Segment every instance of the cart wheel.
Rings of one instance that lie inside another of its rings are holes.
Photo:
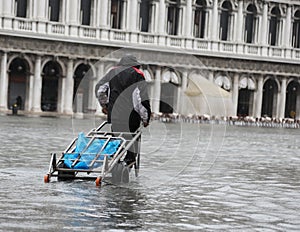
[[[50,181],[50,175],[48,174],[47,173],[44,177],[44,183],[49,183]]]
[[[101,186],[102,178],[103,177],[97,177],[95,182],[96,184],[96,186]]]

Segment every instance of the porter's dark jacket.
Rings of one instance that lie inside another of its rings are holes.
[[[102,107],[107,107],[108,111],[108,122],[112,123],[112,125],[117,124],[125,124],[130,125],[130,131],[137,129],[142,119],[143,122],[149,122],[151,113],[150,105],[147,90],[147,85],[143,74],[137,67],[137,61],[130,56],[126,56],[121,59],[118,65],[105,75],[98,83],[95,91],[100,103]]]

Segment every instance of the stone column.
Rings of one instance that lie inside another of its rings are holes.
[[[187,104],[186,100],[187,98],[185,92],[187,87],[188,77],[188,71],[186,70],[185,69],[182,73],[182,84],[180,94],[180,102],[178,112],[180,114],[186,114],[187,112],[186,106]]]
[[[61,15],[59,17],[59,21],[60,19],[62,23],[66,23],[66,22],[69,17],[69,13],[66,7],[68,6],[66,1],[68,0],[60,0],[64,2],[63,3],[61,6],[61,10],[60,11]],[[66,31],[67,33],[67,30]]]
[[[243,2],[244,1],[240,0],[238,2],[238,8],[237,19],[237,23],[236,40],[239,44],[240,43],[243,41],[243,33],[242,35],[243,29]]]
[[[186,3],[186,15],[184,24],[185,26],[184,35],[187,37],[191,37],[192,35],[192,29],[191,31],[193,23],[192,19],[193,11],[192,0],[187,0]]]
[[[296,98],[296,102],[298,102],[298,106],[297,104],[295,111],[296,109],[296,114],[295,119],[300,120],[300,109],[299,105],[300,99],[300,95],[298,94]]]
[[[35,61],[34,76],[33,96],[33,100],[32,109],[30,109],[34,112],[41,112],[41,98],[42,86],[41,67],[41,57],[39,56],[37,56]]]
[[[206,36],[208,40],[211,40],[212,38],[212,31],[213,15],[213,9],[211,8],[207,8],[206,19],[207,26],[206,31]]]
[[[69,59],[67,65],[67,74],[65,80],[65,90],[67,94],[65,95],[64,102],[63,113],[66,114],[73,114],[73,95],[74,87],[73,68],[73,59]]]
[[[166,27],[165,29],[166,21],[166,16],[165,18],[166,12],[166,7],[165,0],[160,0],[159,3],[159,10],[158,8],[159,14],[159,21],[157,22],[158,24],[158,29],[159,35],[165,35],[166,33]]]
[[[160,103],[161,89],[161,67],[157,67],[156,70],[154,84],[154,98],[152,102],[153,108],[153,113],[158,114],[159,112]]]
[[[286,17],[284,31],[284,36],[283,34],[284,38],[283,45],[285,47],[291,47],[291,42],[290,38],[291,32],[290,34],[291,28],[291,20],[292,22],[291,13],[291,6],[289,5],[287,6]]]
[[[212,20],[211,37],[212,40],[217,40],[218,38],[218,31],[219,27],[217,26],[218,24],[218,0],[213,0],[213,5]]]
[[[108,16],[110,12],[109,5],[109,0],[101,0],[100,3],[100,10],[101,8],[100,15],[100,26],[104,28],[107,28],[108,26],[108,21],[109,23]]]
[[[30,73],[29,78],[29,86],[27,91],[28,93],[26,97],[25,106],[25,110],[30,111],[32,108],[33,97],[34,83],[34,74]]]
[[[69,35],[72,36],[77,36],[78,34],[78,29],[80,14],[79,15],[80,9],[80,0],[65,0],[67,1],[67,5],[66,9],[67,13],[66,22],[69,26]]]
[[[281,90],[280,95],[279,114],[279,118],[281,119],[285,117],[285,113],[286,97],[286,93],[287,81],[286,77],[283,77],[281,80]]]
[[[100,19],[99,26],[101,27],[101,31],[100,36],[101,34],[101,39],[107,40],[109,36],[107,28],[109,28],[109,24],[110,22],[109,17],[111,10],[110,12],[109,4],[109,0],[101,0],[100,3],[100,12],[99,10],[100,15]]]
[[[68,6],[66,10],[68,10],[69,16],[67,19],[67,21],[69,24],[73,24],[77,25],[79,22],[80,1],[81,0],[67,0],[67,2]]]
[[[34,10],[35,8],[34,17],[36,17],[36,19],[41,20],[43,21],[47,19],[48,17],[47,12],[49,15],[48,8],[47,10],[48,6],[46,3],[49,1],[46,2],[46,0],[34,0],[34,6],[35,4]]]
[[[2,3],[2,7],[3,11],[2,9],[3,16],[11,16],[13,15],[12,8],[13,10],[13,5],[15,1],[9,0],[5,0],[0,3]]]
[[[127,28],[131,31],[137,31],[137,26],[138,14],[137,9],[138,11],[138,1],[136,0],[130,0],[129,2],[128,0],[127,15],[128,23]]]
[[[0,110],[7,110],[7,102],[8,84],[7,66],[7,54],[5,51],[2,55],[1,60],[0,81]]]
[[[41,33],[46,33],[46,25],[45,23],[48,18],[48,15],[46,15],[50,9],[47,9],[48,7],[46,0],[35,0],[34,3],[34,5],[37,5],[34,8],[36,12],[34,12],[34,16],[37,20],[37,31]]]
[[[93,4],[95,8],[94,12],[94,16],[93,17],[95,21],[94,24],[94,26],[98,28],[98,26],[99,28],[102,22],[101,21],[102,15],[102,11],[104,11],[104,9],[102,9],[102,5],[101,7],[102,1],[97,1],[93,3],[91,4]]]
[[[97,63],[97,67],[96,65],[97,71],[96,81],[95,85],[96,84],[103,78],[105,70],[104,67],[104,63],[100,61],[98,62]],[[102,108],[97,98],[96,100],[95,98],[96,102],[96,113],[94,114],[98,115],[102,115],[100,116],[105,115],[102,112]],[[93,94],[95,92],[94,90]],[[96,96],[95,97],[96,99]]]
[[[263,11],[262,20],[262,24],[260,28],[260,43],[263,45],[267,45],[268,31],[269,31],[268,28],[268,4],[269,3],[265,2],[263,4]]]
[[[233,111],[236,116],[237,114],[238,103],[239,87],[239,74],[237,73],[234,74],[233,87],[232,97],[233,107]]]
[[[122,16],[121,21],[121,29],[125,30],[126,28],[126,24],[130,23],[126,20],[127,18],[127,12],[128,6],[128,2],[127,2],[124,0],[121,1],[123,5],[121,16]]]
[[[258,82],[256,94],[257,94],[256,98],[256,102],[255,105],[256,103],[255,116],[256,118],[260,118],[261,116],[262,105],[263,91],[263,75],[258,78]]]
[[[92,75],[86,75],[85,79],[86,78],[88,78],[89,82],[89,89],[87,94],[88,96],[88,111],[91,112],[95,112],[96,110],[96,102],[95,89],[97,82],[97,69],[90,63],[87,64],[90,66],[90,72],[94,74]]]
[[[137,33],[138,29],[138,20],[139,14],[138,9],[138,0],[130,0],[132,1],[128,1],[127,10],[127,27],[130,32],[131,32],[130,37],[130,42],[135,43],[137,43],[138,39]]]
[[[12,27],[12,18],[14,15],[13,9],[13,5],[15,1],[10,0],[3,0],[2,2],[1,0],[2,8],[2,13],[3,17],[2,22],[4,30],[5,29],[11,29]]]
[[[64,76],[60,76],[59,81],[60,82],[58,86],[58,91],[57,108],[57,112],[59,113],[63,113],[64,109],[65,97],[68,93],[66,91],[66,78]]]

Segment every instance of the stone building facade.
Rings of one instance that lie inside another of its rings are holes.
[[[21,108],[25,113],[42,115],[47,114],[61,115],[86,114],[100,111],[94,95],[94,88],[97,82],[117,61],[121,53],[130,51],[136,54],[143,64],[142,68],[148,81],[153,112],[179,113],[187,114],[196,112],[187,107],[184,96],[193,79],[203,77],[223,89],[232,103],[231,111],[224,111],[223,116],[251,116],[257,118],[264,116],[276,118],[300,118],[300,0],[295,0],[0,0],[0,112],[8,112],[18,96],[22,99]],[[200,105],[196,111],[200,114],[214,114]]]

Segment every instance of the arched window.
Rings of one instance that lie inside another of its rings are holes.
[[[28,7],[27,0],[15,0],[15,13],[16,17],[21,17],[26,18],[27,16],[27,9]]]
[[[257,10],[255,6],[256,5],[250,4],[247,8],[246,12],[245,27],[245,42],[248,43],[254,43],[255,41],[256,28],[257,16]]]
[[[254,93],[255,87],[255,83],[251,77],[250,77],[245,76],[240,79],[239,84],[238,104],[237,111],[237,115],[242,117],[251,115],[253,111]]]
[[[162,83],[172,83],[176,85],[179,85],[180,84],[180,80],[177,74],[173,71],[167,71],[163,74],[162,79]]]
[[[232,10],[232,6],[230,2],[228,1],[224,1],[221,8],[220,25],[220,39],[224,41],[226,41],[230,39],[231,33],[230,34],[231,26]],[[216,26],[215,24],[214,26]]]
[[[205,36],[205,32],[206,14],[206,5],[205,0],[197,0],[195,6],[194,23],[194,36],[200,38],[204,38]]]
[[[160,101],[160,112],[165,113],[172,113],[176,110],[177,106],[178,86],[180,85],[181,79],[180,81],[180,76],[171,69],[167,71],[162,74],[161,92]]]
[[[24,59],[20,58],[15,58],[11,63],[9,67],[9,75],[8,90],[7,94],[8,98],[8,108],[10,108],[13,104],[17,104],[19,109],[24,110],[27,97],[28,81],[29,72],[29,68],[28,64]]]
[[[60,21],[60,16],[61,4],[61,0],[49,0],[49,20],[52,21],[56,22]]]
[[[142,0],[140,6],[140,30],[143,32],[149,32],[151,31],[152,19],[152,7],[151,0]]]
[[[92,11],[92,0],[81,0],[81,8],[80,12],[81,22],[82,25],[91,25]]]
[[[76,69],[74,73],[74,77],[73,96],[73,100],[74,104],[73,107],[73,111],[79,113],[86,113],[88,112],[89,90],[90,79],[91,73],[89,73],[90,67],[89,65],[85,64],[80,64]]]
[[[269,44],[273,46],[278,45],[279,43],[280,24],[280,20],[281,16],[280,11],[278,7],[274,7],[271,12],[270,22],[269,27]]]
[[[286,91],[286,100],[285,113],[285,117],[288,118],[295,118],[296,115],[298,118],[299,109],[299,103],[298,105],[300,98],[300,84],[296,81],[294,80],[288,84]]]
[[[112,0],[111,3],[111,27],[115,29],[121,29],[122,27],[123,8],[124,8],[123,4],[123,0]]]
[[[60,65],[56,62],[54,61],[50,61],[45,64],[42,74],[43,75],[42,86],[41,103],[41,107],[42,111],[57,111],[58,107],[59,90],[59,86],[61,81],[61,73],[62,73]]]
[[[167,26],[167,33],[171,35],[178,35],[179,33],[180,12],[179,4],[178,1],[170,1],[168,8]]]
[[[261,116],[266,117],[266,116],[271,117],[275,116],[276,114],[277,96],[278,92],[278,88],[277,84],[275,80],[270,79],[266,81],[263,88],[263,92],[262,109]]]
[[[300,48],[300,10],[297,10],[294,16],[293,29],[292,42],[292,46],[295,48]]]
[[[150,70],[145,69],[141,69],[141,70],[144,74],[144,75],[146,82],[153,82],[152,76],[151,75],[149,71]]]
[[[226,91],[230,91],[231,87],[231,82],[229,78],[225,75],[220,75],[216,77],[214,81],[214,83],[218,85],[220,87],[226,90]]]

